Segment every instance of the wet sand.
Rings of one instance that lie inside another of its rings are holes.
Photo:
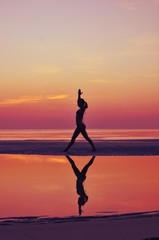
[[[24,240],[28,239],[39,240],[49,240],[53,239],[62,240],[69,239],[84,240],[88,239],[95,240],[142,240],[159,239],[159,212],[158,211],[154,212],[132,213],[125,214],[101,216],[75,217],[60,218],[38,217],[24,217],[16,218],[0,219],[0,235],[1,239],[6,240]]]
[[[33,216],[29,217],[4,218],[0,218],[0,239],[5,240],[49,240],[53,239],[62,240],[68,239],[85,240],[87,239],[96,240],[159,240],[159,211],[154,212],[146,212],[97,216],[75,217],[67,217],[60,218],[44,216],[44,217]],[[95,145],[98,151],[92,152],[88,143],[86,142],[76,142],[70,150],[68,154],[82,156],[92,155],[103,156],[120,156],[125,155],[130,156],[159,155],[159,140],[116,140],[110,141],[95,141]],[[30,140],[24,141],[19,140],[15,141],[0,141],[0,154],[30,154],[53,155],[66,155],[67,153],[62,151],[67,146],[68,142],[64,141],[36,141]]]
[[[77,141],[71,148],[68,152],[69,155],[85,156],[89,155],[104,156],[121,156],[123,155],[130,156],[159,155],[159,140],[111,140],[106,141],[106,140],[100,141],[94,141],[97,151],[91,151],[90,145],[85,141]],[[66,147],[68,145],[68,141],[59,141],[27,140],[8,140],[4,141],[0,140],[0,154],[30,154],[53,155],[66,155],[67,153],[63,151]]]

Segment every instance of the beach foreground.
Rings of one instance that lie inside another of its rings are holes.
[[[84,141],[77,141],[72,147],[67,154],[74,155],[85,156],[89,155],[104,156],[120,156],[124,155],[129,156],[159,155],[159,140],[104,140],[94,141],[97,151],[92,152],[90,147],[88,143]],[[66,155],[67,153],[62,151],[66,148],[67,144],[68,146],[68,141],[55,141],[49,140],[51,141],[37,140],[0,140],[0,154],[30,154],[53,155]]]
[[[41,240],[59,239],[57,240],[71,239],[82,240],[80,239],[103,240],[134,240],[159,239],[159,212],[132,213],[110,216],[102,216],[80,217],[58,218],[36,217],[27,217],[4,219],[0,219],[0,229],[1,239],[6,240],[24,240],[28,239]]]

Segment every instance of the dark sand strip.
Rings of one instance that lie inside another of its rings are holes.
[[[100,219],[107,220],[105,219],[114,220],[124,220],[136,218],[146,218],[157,217],[159,221],[159,212],[158,210],[154,211],[156,210],[153,211],[137,212],[119,213],[115,212],[112,214],[105,213],[96,215],[86,216],[77,216],[59,217],[39,216],[28,216],[14,217],[10,217],[0,218],[0,225],[9,225],[21,223],[43,224],[52,223],[56,223],[73,222],[90,221]]]
[[[83,239],[84,240],[88,239],[95,240],[140,240],[153,239],[158,240],[159,234],[159,215],[157,210],[156,212],[144,213],[132,213],[120,215],[111,216],[70,217],[66,218],[29,217],[14,218],[4,219],[0,219],[0,239],[5,240],[25,240],[29,239],[38,240],[50,240],[55,239],[59,240],[74,239],[79,240]]]
[[[86,142],[81,142],[77,141],[71,148],[68,153],[62,151],[69,143],[65,141],[52,141],[34,140],[36,141],[30,140],[7,140],[5,141],[0,141],[0,154],[30,154],[53,155],[67,155],[67,154],[79,156],[95,155],[98,156],[120,156],[124,155],[129,156],[159,155],[159,140],[111,140],[113,141],[108,140],[96,141],[94,142],[97,149],[95,152],[91,151],[90,145]]]

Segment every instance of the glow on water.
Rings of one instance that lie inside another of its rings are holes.
[[[0,140],[69,140],[71,137],[74,130],[73,129],[45,130],[29,130],[25,129],[23,130],[0,130]],[[108,129],[88,129],[88,133],[92,139],[97,140],[105,140],[136,139],[159,139],[159,129]],[[83,140],[83,138],[80,134],[77,140]]]
[[[0,189],[1,193],[0,202],[1,209],[0,213],[0,217],[21,216],[44,215],[61,217],[65,216],[78,215],[78,196],[76,192],[76,178],[70,163],[65,156],[18,155],[0,155]],[[90,215],[116,213],[121,213],[156,210],[159,208],[159,156],[137,156],[133,157],[121,156],[101,157],[97,156],[87,172],[87,177],[85,181],[84,187],[88,197],[88,201],[83,207],[83,216]],[[82,157],[71,157],[80,171],[89,161],[92,156]]]

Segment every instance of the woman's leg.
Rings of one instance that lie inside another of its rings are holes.
[[[66,156],[66,157],[70,163],[75,174],[78,179],[81,175],[80,171],[79,170],[76,166],[74,162],[71,158],[70,156]]]
[[[93,142],[89,137],[87,133],[85,128],[83,128],[82,130],[81,128],[81,133],[85,139],[89,142],[92,147],[92,148],[95,152],[96,149]]]
[[[82,170],[81,173],[82,175],[86,176],[87,171],[88,169],[92,164],[95,158],[95,157],[94,155],[91,159],[85,166]]]
[[[78,136],[80,132],[80,129],[77,127],[74,132],[72,136],[71,140],[67,147],[64,151],[68,151],[70,147],[74,144],[75,140]]]

